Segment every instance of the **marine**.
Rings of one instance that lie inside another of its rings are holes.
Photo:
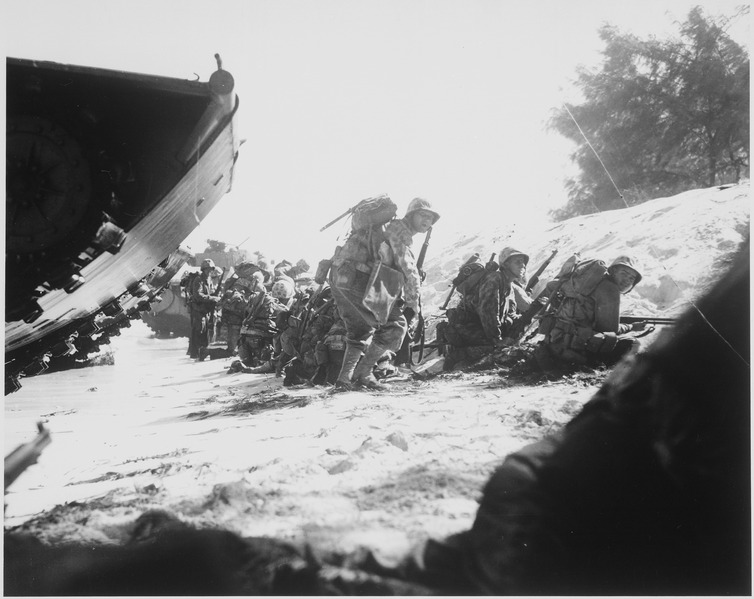
[[[237,354],[240,340],[240,332],[245,313],[251,294],[248,281],[244,279],[236,277],[235,280],[230,281],[226,290],[222,295],[219,306],[221,310],[220,323],[226,330],[226,348],[213,347],[201,351],[201,358],[208,356],[211,360],[232,357]]]
[[[559,281],[550,284],[544,293],[556,294],[560,296],[553,307],[543,316],[538,330],[544,337],[535,353],[539,365],[547,370],[559,365],[613,365],[625,355],[638,351],[640,342],[626,333],[643,330],[647,323],[620,324],[620,297],[630,292],[643,279],[633,257],[621,254],[607,267],[599,260],[582,261],[574,266],[574,272],[566,276],[561,276]]]
[[[261,271],[256,271],[251,275],[252,289],[252,296],[248,304],[240,331],[241,337],[239,344],[239,358],[244,365],[251,367],[259,366],[271,358],[273,349],[272,345],[275,332],[275,317],[283,308],[267,290],[264,284],[264,276]]]
[[[334,258],[330,278],[332,293],[347,332],[346,348],[341,369],[335,385],[341,389],[351,389],[355,385],[375,389],[385,388],[374,376],[372,371],[376,363],[389,351],[394,353],[400,348],[407,329],[407,322],[402,310],[407,307],[418,313],[420,277],[411,247],[414,235],[427,232],[440,218],[427,199],[415,198],[410,203],[403,219],[393,219],[383,227],[374,225],[352,231],[351,235]],[[375,293],[369,292],[370,276],[374,282],[372,289]]]
[[[213,328],[215,308],[221,299],[216,295],[216,288],[210,274],[215,270],[214,262],[210,259],[204,259],[200,266],[200,276],[194,278],[191,283],[190,298],[190,308],[192,341],[190,345],[190,358],[203,359],[206,355],[210,332]]]
[[[446,347],[445,369],[450,369],[461,361],[478,359],[496,349],[509,346],[513,341],[510,336],[512,325],[520,317],[519,304],[524,310],[532,301],[523,288],[529,255],[511,246],[504,248],[500,253],[497,265],[489,264],[483,268],[478,264],[478,271],[460,285],[462,296],[458,306],[447,310],[448,322],[438,326],[438,335]]]

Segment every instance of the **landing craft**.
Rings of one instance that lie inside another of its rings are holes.
[[[189,255],[179,246],[230,189],[239,144],[234,118],[238,107],[233,78],[216,55],[218,69],[204,82],[13,58],[7,58],[6,206],[6,283],[5,374],[6,394],[19,388],[19,378],[43,372],[55,354],[69,355],[107,329],[114,333],[148,309]]]

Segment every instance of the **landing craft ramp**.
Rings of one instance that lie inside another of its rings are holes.
[[[179,246],[230,189],[239,145],[234,118],[239,105],[232,78],[216,55],[218,67],[207,82],[194,81],[86,67],[7,58],[6,205],[6,309],[5,354],[6,393],[18,387],[18,379],[42,372],[55,354],[98,334],[103,319],[136,319],[159,295],[166,273],[186,261]]]

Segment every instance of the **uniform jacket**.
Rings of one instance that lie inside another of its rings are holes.
[[[482,280],[473,292],[463,297],[460,307],[467,312],[476,313],[480,320],[486,337],[494,343],[503,337],[517,309],[514,291],[511,284],[512,282],[504,270],[496,270],[488,273]]]
[[[241,331],[242,335],[248,333],[253,329],[266,335],[272,335],[275,329],[275,317],[284,308],[266,290],[262,290],[255,293],[252,297],[247,307]]]
[[[402,296],[408,306],[416,309],[419,299],[420,278],[412,248],[413,235],[405,220],[396,218],[386,225],[384,231],[377,227],[353,232],[335,258],[333,266],[334,270],[331,283],[339,288],[361,291],[365,289],[372,268],[378,259],[382,259],[383,264],[401,272],[404,276]]]
[[[243,321],[248,301],[246,297],[238,289],[233,289],[225,292],[221,303],[222,313],[222,321],[227,324],[234,325],[240,325]]]
[[[193,310],[204,315],[212,313],[217,302],[217,298],[214,296],[215,286],[210,278],[203,276],[197,276],[192,280],[191,295],[191,306]]]
[[[412,250],[413,234],[407,223],[404,219],[395,219],[386,226],[384,236],[390,250],[384,256],[391,263],[387,264],[402,272],[404,276],[403,298],[408,306],[416,309],[419,301],[421,279],[416,264],[416,260]]]

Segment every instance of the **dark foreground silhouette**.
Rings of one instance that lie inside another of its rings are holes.
[[[46,546],[36,540],[9,533],[5,537],[5,595],[25,595],[432,594],[553,594],[751,595],[749,252],[747,243],[726,276],[646,351],[619,364],[599,391],[563,430],[508,456],[487,483],[472,529],[447,539],[426,542],[396,567],[382,566],[372,554],[348,560],[348,568],[275,539],[243,539],[225,530],[191,530],[165,514],[145,514],[136,525],[131,543],[121,547]]]

